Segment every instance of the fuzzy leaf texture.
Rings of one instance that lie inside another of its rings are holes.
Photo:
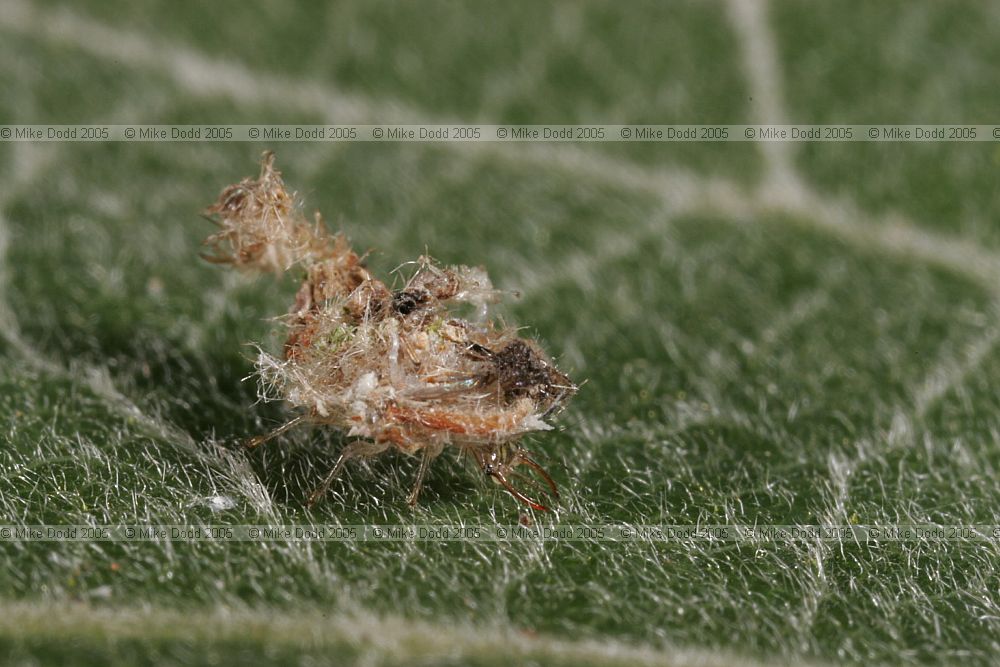
[[[524,513],[536,524],[1000,524],[1000,471],[1000,202],[996,143],[472,143],[0,142],[0,524],[515,524]],[[843,543],[443,542],[69,542],[0,544],[0,655],[15,663],[133,664],[362,662],[378,664],[535,664],[987,664],[1000,652],[1000,545],[973,539],[944,542]],[[503,4],[485,18],[456,3],[210,3],[195,10],[168,3],[6,1],[0,16],[0,123],[667,123],[794,122],[973,123],[992,117],[1000,100],[1000,20],[988,2],[740,2]],[[405,503],[420,460],[396,452],[349,466],[324,500],[308,510],[304,501],[349,439],[336,430],[301,428],[246,453],[240,443],[283,424],[293,413],[281,402],[258,402],[252,340],[274,354],[285,341],[272,317],[287,312],[301,276],[280,280],[224,270],[193,257],[210,228],[197,214],[224,184],[239,181],[267,147],[277,150],[285,180],[364,252],[373,275],[386,276],[403,260],[430,253],[444,265],[482,264],[500,291],[522,295],[497,306],[496,316],[522,324],[581,388],[552,429],[523,439],[559,486],[561,498],[549,514],[523,508],[451,450],[443,452],[427,475],[416,509]]]

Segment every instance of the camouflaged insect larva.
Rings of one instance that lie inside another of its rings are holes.
[[[559,410],[577,389],[535,342],[519,337],[513,328],[498,325],[488,318],[488,306],[500,298],[483,269],[464,266],[443,267],[424,256],[415,261],[416,270],[403,287],[393,290],[371,274],[342,234],[329,234],[318,213],[312,221],[307,220],[298,201],[286,189],[270,152],[264,154],[260,176],[227,187],[205,213],[220,229],[206,240],[209,251],[203,255],[210,262],[280,274],[297,265],[306,274],[285,321],[288,331],[281,358],[261,351],[256,365],[264,398],[285,400],[299,415],[272,433],[249,441],[256,446],[299,424],[331,425],[359,438],[344,448],[332,469],[308,500],[315,504],[351,458],[378,454],[391,447],[422,458],[409,501],[415,503],[430,463],[448,445],[470,454],[482,470],[519,500],[536,509],[547,509],[534,494],[525,494],[516,484],[526,484],[555,498],[559,495],[553,478],[518,444],[524,434],[552,428],[545,420]],[[459,304],[472,304],[479,316],[472,320],[460,319],[452,313]]]

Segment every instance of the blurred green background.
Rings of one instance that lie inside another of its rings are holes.
[[[0,523],[515,523],[522,509],[449,455],[434,467],[416,511],[404,504],[416,461],[394,454],[348,470],[329,501],[309,512],[302,501],[337,455],[337,433],[299,431],[248,455],[238,444],[287,418],[279,405],[256,404],[248,341],[274,341],[272,317],[288,308],[294,284],[227,274],[195,257],[209,226],[197,214],[225,185],[256,172],[260,151],[273,147],[287,182],[387,270],[428,250],[442,262],[484,264],[498,285],[524,294],[500,311],[542,339],[573,378],[588,381],[554,431],[530,439],[565,493],[560,509],[535,523],[1000,523],[1000,309],[1000,199],[997,144],[885,143],[494,144],[0,143]],[[917,2],[345,3],[216,2],[207,4],[3,1],[0,11],[0,123],[138,123],[979,123],[994,122],[1000,90],[1000,10],[991,2]],[[0,550],[0,654],[12,662],[281,664],[356,661],[374,664],[501,664],[507,652],[538,664],[989,663],[1000,651],[1000,544],[957,541],[945,543],[425,543],[1,543]],[[232,509],[212,509],[217,495],[232,500]]]

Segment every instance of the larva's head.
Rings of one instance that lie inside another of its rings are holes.
[[[533,401],[539,414],[543,417],[559,409],[567,399],[577,391],[576,385],[552,363],[536,344],[525,339],[516,338],[494,351],[479,344],[472,352],[488,363],[480,380],[480,385],[494,388],[501,398],[508,403],[526,397]]]

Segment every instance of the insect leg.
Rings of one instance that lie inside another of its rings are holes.
[[[412,506],[416,505],[423,481],[430,467],[430,463],[436,455],[429,446],[425,446],[423,450],[421,459],[414,484],[410,493],[407,498],[408,504]]]
[[[551,490],[554,497],[558,499],[559,495],[557,486],[549,474],[536,462],[528,456],[524,450],[520,450],[515,457],[516,461],[525,463],[537,473],[544,480]],[[517,466],[517,463],[512,464]]]
[[[266,434],[254,437],[248,440],[244,445],[246,449],[252,449],[277,437],[307,420],[303,414],[294,418],[281,426]]]
[[[358,455],[358,448],[354,442],[343,449],[332,468],[319,486],[310,495],[306,504],[308,508],[312,507],[325,495],[333,481],[336,479],[343,469],[347,461]]]
[[[543,511],[549,511],[549,508],[526,496],[511,485],[504,475],[498,471],[490,473],[511,495],[521,502],[536,510]]]

